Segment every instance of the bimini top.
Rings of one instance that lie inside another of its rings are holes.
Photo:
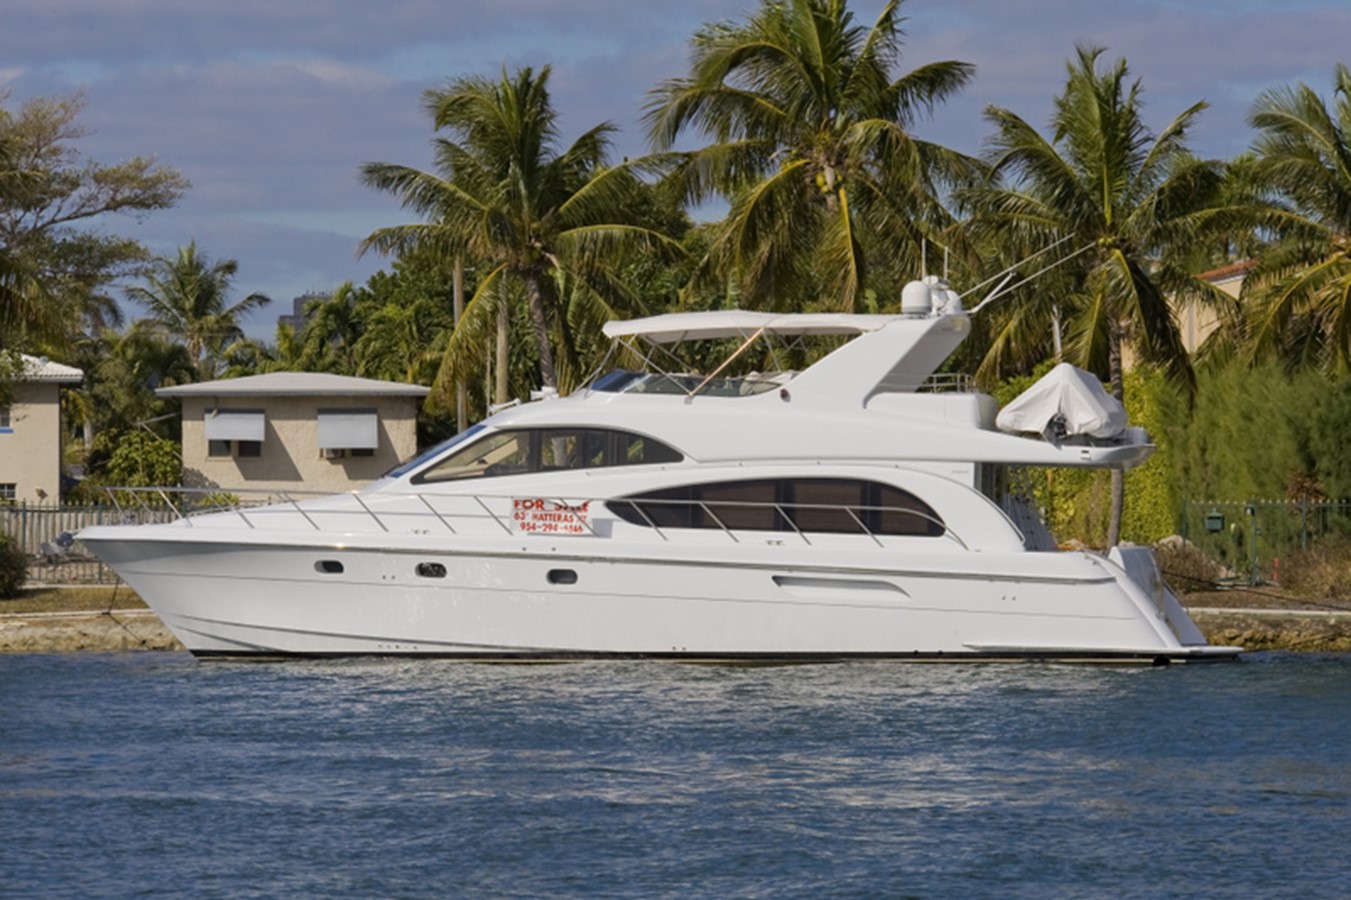
[[[901,317],[890,315],[834,313],[782,314],[732,309],[724,310],[664,314],[636,319],[607,322],[602,329],[606,337],[613,338],[637,336],[654,343],[665,344],[695,340],[746,337],[759,333],[796,336],[805,335],[858,335],[878,330]]]

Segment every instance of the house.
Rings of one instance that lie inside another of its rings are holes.
[[[1203,307],[1194,301],[1188,301],[1177,311],[1184,345],[1190,353],[1195,353],[1207,337],[1219,327],[1220,319],[1218,312],[1212,308]],[[1224,293],[1235,299],[1239,297],[1244,280],[1250,269],[1256,264],[1256,260],[1246,260],[1202,273],[1198,277],[1207,281]]]
[[[1174,299],[1172,305],[1183,347],[1190,354],[1195,354],[1209,336],[1221,326],[1221,314],[1213,305],[1204,305],[1192,298],[1181,301]],[[1208,282],[1220,291],[1232,298],[1238,300],[1246,276],[1256,263],[1256,260],[1246,260],[1201,273],[1197,277]],[[1128,370],[1134,368],[1139,358],[1135,348],[1128,343],[1122,347],[1123,367]]]
[[[8,402],[0,398],[0,502],[57,503],[60,497],[62,450],[60,392],[62,385],[78,384],[84,379],[82,370],[41,358],[21,354],[19,371],[10,387]]]
[[[281,372],[162,388],[155,393],[182,401],[182,451],[185,485],[239,489],[343,491],[357,489],[416,452],[416,417],[420,401],[429,391],[428,387],[320,373]]]

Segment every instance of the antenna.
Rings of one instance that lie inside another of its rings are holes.
[[[1006,286],[1015,275],[1016,266],[1006,270],[1006,274],[1000,284],[975,307],[970,311],[969,315],[974,315],[991,302],[996,299],[1034,280],[1043,274],[1082,254],[1096,245],[1087,244],[1078,250],[1043,267],[1031,275],[1017,282],[1011,286]],[[1068,239],[1073,235],[1065,237],[1029,258],[1023,262],[1030,261]]]
[[[1006,275],[1015,271],[1018,266],[1024,265],[1042,256],[1064,243],[1072,239],[1075,235],[1071,234],[1065,236],[1030,256],[1017,262],[974,286],[961,294],[963,298],[967,295],[978,291]]]

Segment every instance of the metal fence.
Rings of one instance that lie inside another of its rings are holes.
[[[116,575],[85,549],[74,536],[86,526],[127,522],[128,512],[111,504],[68,506],[25,503],[0,504],[0,532],[8,535],[29,558],[28,583],[118,583]],[[158,508],[143,508],[136,510],[136,522],[170,521],[178,516],[173,509],[166,505]]]
[[[1253,584],[1280,584],[1282,563],[1298,551],[1307,549],[1320,540],[1333,535],[1351,535],[1351,502],[1185,501],[1182,507],[1180,534],[1221,566],[1231,578]]]

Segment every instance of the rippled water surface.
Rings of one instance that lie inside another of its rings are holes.
[[[1113,896],[1351,896],[1351,656],[1252,656],[1240,664],[1143,669],[1024,665],[848,665],[742,669],[634,663],[521,666],[389,661],[264,664],[200,663],[179,654],[0,655],[0,896],[264,896],[423,897],[466,896]]]

